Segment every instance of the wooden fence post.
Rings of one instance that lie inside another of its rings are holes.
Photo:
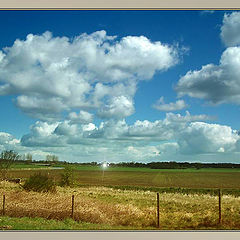
[[[221,199],[222,193],[220,188],[218,192],[219,194],[218,193],[219,197],[219,224],[223,223],[222,222],[221,208]]]
[[[5,199],[6,201],[5,197],[5,193],[3,196],[3,210],[2,215],[5,215]]]
[[[72,205],[71,214],[71,218],[74,219],[74,195],[72,195]]]
[[[157,193],[157,227],[160,228],[159,214],[159,193]]]

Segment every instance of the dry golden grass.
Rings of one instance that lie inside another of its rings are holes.
[[[75,194],[74,220],[100,224],[108,224],[112,226],[131,226],[137,229],[156,228],[156,193],[148,191],[140,191],[122,190],[103,187],[62,188],[58,186],[56,193],[48,193],[26,192],[16,184],[5,182],[0,182],[0,194],[6,196],[6,215],[14,217],[42,217],[48,219],[53,219],[62,220],[71,216],[71,195]],[[222,213],[223,222],[221,226],[218,225],[218,198],[210,195],[187,195],[176,193],[164,193],[160,195],[160,221],[161,229],[240,229],[240,199],[232,196],[223,196],[222,201],[223,215]],[[0,206],[2,209],[2,202]]]

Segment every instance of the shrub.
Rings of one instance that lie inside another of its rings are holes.
[[[70,166],[66,166],[64,169],[63,174],[62,172],[61,177],[60,186],[72,186],[74,181],[73,174],[73,170]]]
[[[36,174],[31,176],[30,177],[25,183],[24,182],[23,188],[28,191],[45,192],[52,192],[56,191],[56,187],[54,181],[46,175]]]

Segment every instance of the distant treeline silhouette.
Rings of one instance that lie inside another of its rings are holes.
[[[240,164],[226,163],[199,163],[179,162],[171,161],[169,162],[152,162],[148,163],[130,162],[123,162],[115,164],[110,164],[110,166],[133,167],[139,167],[143,168],[143,167],[147,168],[156,169],[180,169],[193,168],[197,169],[204,168],[240,168]]]

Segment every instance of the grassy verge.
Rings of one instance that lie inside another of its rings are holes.
[[[23,217],[21,218],[4,216],[0,217],[0,230],[133,230],[137,228],[129,227],[117,226],[113,226],[105,224],[96,224],[85,222],[78,222],[73,220],[69,218],[61,221],[55,220],[54,219],[48,220],[44,218],[35,218]]]

